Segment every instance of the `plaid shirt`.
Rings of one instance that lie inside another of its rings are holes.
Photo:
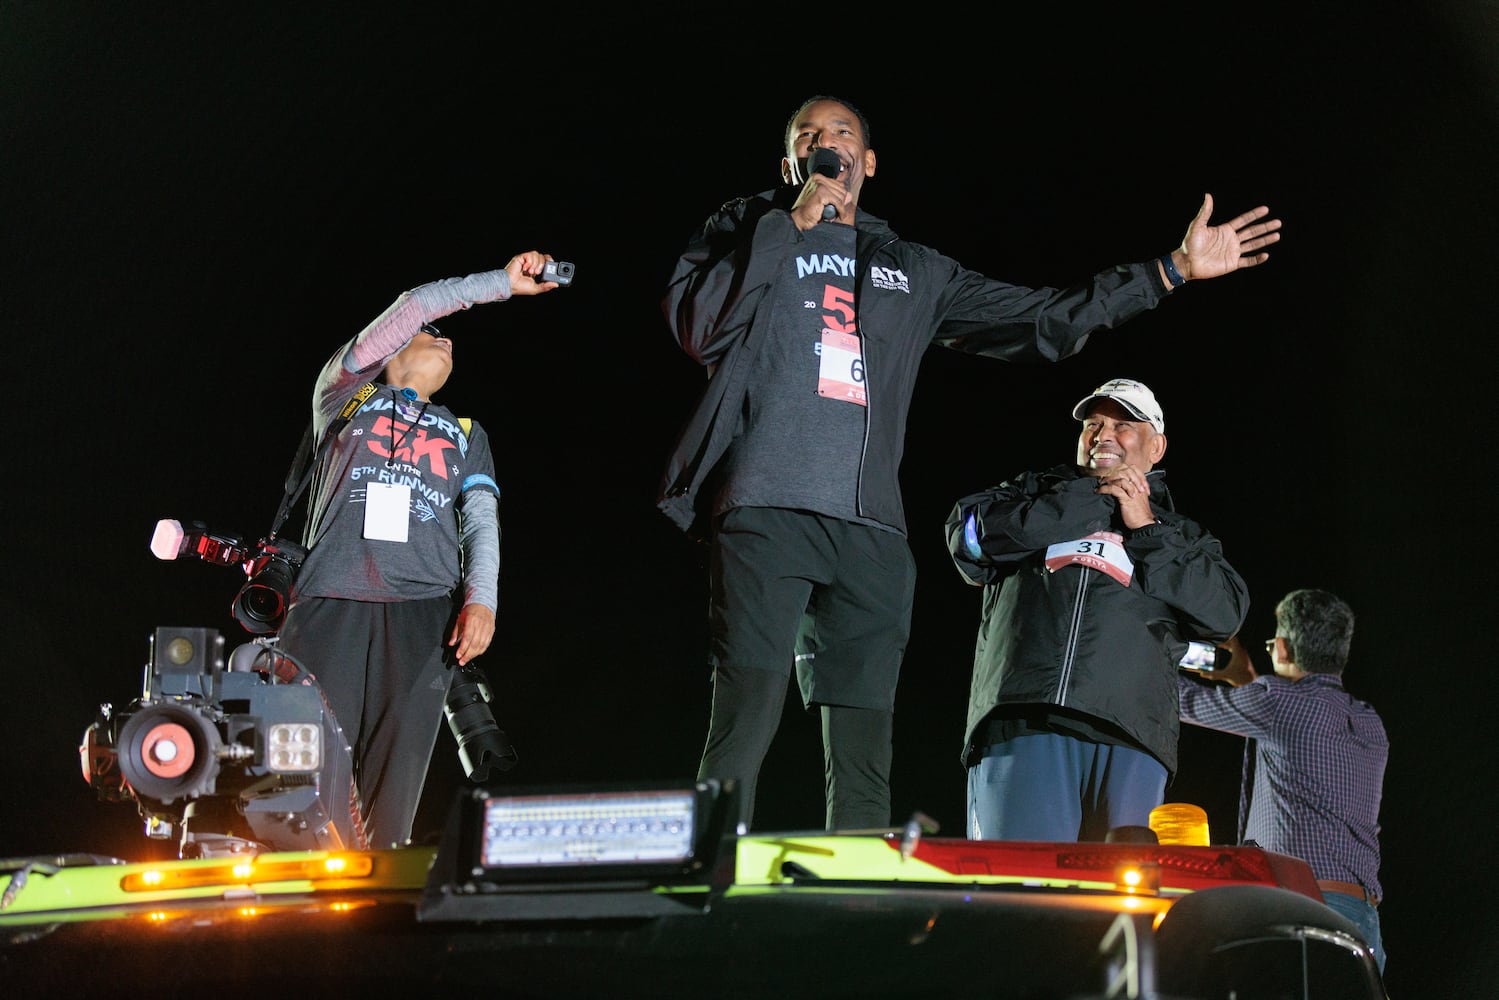
[[[1185,722],[1247,738],[1239,820],[1239,841],[1306,860],[1316,877],[1362,884],[1374,898],[1382,898],[1378,815],[1389,746],[1383,723],[1373,707],[1347,694],[1338,675],[1309,674],[1294,682],[1271,674],[1235,688],[1179,673],[1180,717]]]

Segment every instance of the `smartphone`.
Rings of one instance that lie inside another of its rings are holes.
[[[1185,654],[1179,662],[1181,668],[1200,671],[1214,671],[1226,665],[1231,657],[1230,651],[1208,643],[1189,641],[1188,648]]]
[[[576,267],[573,263],[564,261],[547,261],[544,266],[544,270],[540,280],[544,282],[554,281],[563,286],[571,285]]]

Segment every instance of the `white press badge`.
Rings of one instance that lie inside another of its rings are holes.
[[[1124,549],[1122,534],[1115,532],[1101,531],[1070,541],[1053,544],[1047,548],[1045,562],[1047,569],[1053,572],[1067,565],[1079,565],[1103,572],[1127,588],[1132,580],[1133,564]]]
[[[861,344],[857,335],[824,329],[820,346],[820,360],[818,392],[821,396],[844,400],[863,406],[867,405]]]
[[[409,485],[372,482],[366,484],[366,501],[364,523],[364,538],[400,542],[408,541],[409,514],[411,490]]]

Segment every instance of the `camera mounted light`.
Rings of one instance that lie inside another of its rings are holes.
[[[198,697],[212,699],[216,697],[215,689],[224,668],[224,643],[222,635],[215,629],[183,627],[157,627],[149,639],[150,657],[143,685],[143,695],[149,699],[156,697]]]
[[[266,748],[265,766],[271,772],[281,774],[313,773],[319,770],[323,762],[323,743],[321,726],[314,722],[271,723],[267,728],[265,740]]]
[[[160,560],[171,561],[182,557],[195,558],[212,564],[240,566],[249,556],[249,552],[239,536],[211,533],[203,522],[191,522],[187,529],[177,519],[161,519],[156,524],[150,544],[151,551]]]

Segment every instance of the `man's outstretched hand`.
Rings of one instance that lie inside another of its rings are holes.
[[[1214,204],[1211,194],[1205,194],[1201,208],[1189,225],[1180,247],[1171,254],[1173,262],[1182,276],[1188,280],[1200,280],[1219,276],[1264,263],[1270,255],[1263,249],[1280,240],[1281,219],[1265,219],[1269,212],[1268,206],[1260,206],[1243,213],[1222,224],[1208,225]]]

